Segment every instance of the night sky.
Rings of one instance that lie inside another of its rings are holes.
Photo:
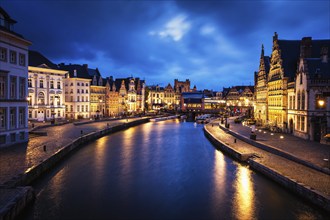
[[[22,1],[12,0],[1,0],[1,5],[17,23],[14,30],[22,35],[33,43],[30,49],[39,51],[55,63],[87,64],[92,68],[99,68],[103,77],[112,75],[116,78],[132,76],[145,79],[148,85],[157,84],[165,86],[169,83],[173,84],[174,79],[184,80],[190,78],[192,86],[196,85],[198,89],[211,89],[218,91],[225,87],[236,85],[253,85],[253,73],[258,70],[261,47],[264,43],[266,55],[270,55],[272,47],[272,37],[276,31],[280,39],[299,40],[303,37],[310,36],[314,39],[330,39],[330,1],[326,0],[280,1],[259,0],[231,1],[162,1],[158,0],[150,1],[98,1],[26,0]]]

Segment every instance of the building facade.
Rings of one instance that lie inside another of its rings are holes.
[[[16,22],[0,7],[0,37],[1,35],[0,44],[0,100],[1,104],[0,111],[0,146],[2,147],[28,141],[28,107],[27,98],[28,90],[27,86],[28,76],[28,48],[32,43],[25,39],[21,35],[14,32],[13,30],[13,26]]]
[[[78,65],[74,64],[66,65],[62,63],[59,66],[60,69],[68,72],[64,81],[65,95],[65,114],[67,119],[75,119],[90,118],[90,93],[91,83],[92,79],[88,73],[88,68],[87,64],[82,65]]]
[[[273,46],[270,61],[269,73],[262,63],[267,60],[262,51],[259,71],[255,85],[256,89],[256,106],[255,117],[261,119],[262,124],[272,127],[278,128],[284,132],[292,133],[296,136],[306,139],[324,142],[326,136],[330,131],[329,106],[330,70],[328,52],[330,45],[330,40],[314,40],[310,37],[305,37],[300,40],[279,40],[276,32],[273,38]],[[262,108],[266,109],[266,121],[258,112],[262,113]],[[267,95],[265,100],[265,91],[264,86],[266,82]],[[268,74],[267,81],[263,78]]]
[[[34,51],[29,51],[28,83],[28,116],[29,120],[34,121],[43,121],[59,119],[65,119],[65,112],[64,79],[67,72],[58,69],[57,66],[52,63],[46,58],[38,52]]]
[[[268,121],[268,114],[267,107],[268,103],[267,82],[270,65],[270,59],[269,57],[264,55],[264,46],[262,45],[261,57],[260,58],[259,70],[256,78],[255,93],[255,112],[254,110],[255,115],[254,116],[256,120],[258,125],[266,124]]]

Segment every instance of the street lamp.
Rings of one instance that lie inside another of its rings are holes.
[[[325,103],[326,102],[322,99],[319,99],[318,102],[319,107],[323,108],[323,107]]]

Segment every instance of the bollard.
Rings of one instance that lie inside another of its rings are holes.
[[[236,137],[234,140],[234,143],[236,143]]]
[[[47,151],[46,146],[45,144],[43,147],[44,152],[46,152]]]
[[[212,126],[213,128],[213,124],[212,122]]]

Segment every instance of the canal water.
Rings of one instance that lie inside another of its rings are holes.
[[[135,127],[101,138],[94,142],[89,143],[66,160],[40,180],[34,184],[37,195],[35,202],[24,215],[22,219],[194,219],[326,219],[325,213],[285,190],[273,182],[226,156],[212,146],[203,133],[203,126],[176,120],[171,121],[152,122]]]

